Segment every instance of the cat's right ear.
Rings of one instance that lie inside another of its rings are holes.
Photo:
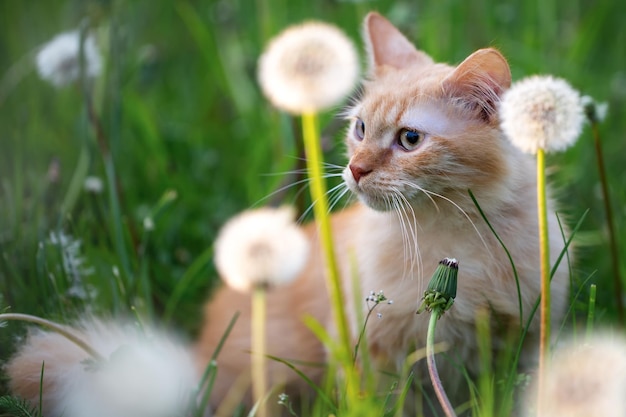
[[[364,23],[364,36],[367,47],[368,57],[368,72],[370,76],[374,76],[388,67],[399,69],[410,66],[421,65],[429,65],[433,63],[432,58],[426,54],[416,49],[400,31],[381,15],[375,12],[370,12],[366,17]]]

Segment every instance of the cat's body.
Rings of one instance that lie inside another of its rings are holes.
[[[452,357],[465,365],[472,376],[479,370],[475,320],[479,311],[489,313],[494,349],[502,349],[505,335],[520,330],[520,310],[517,287],[510,261],[469,197],[470,188],[485,214],[513,257],[519,278],[524,325],[540,292],[535,166],[531,158],[509,145],[499,130],[497,111],[498,98],[510,85],[510,71],[504,58],[494,49],[479,50],[457,67],[433,63],[428,56],[418,51],[385,18],[371,13],[365,21],[371,69],[361,98],[349,113],[351,123],[347,139],[350,161],[344,172],[344,181],[361,201],[332,217],[333,234],[346,305],[353,336],[358,335],[356,309],[367,310],[365,298],[370,291],[382,291],[394,304],[377,307],[383,317],[370,319],[367,326],[368,350],[379,368],[397,372],[410,352],[425,345],[428,314],[415,315],[419,301],[438,262],[448,256],[459,260],[458,292],[453,308],[445,314],[437,328],[437,340],[447,342]],[[324,265],[314,224],[304,227],[312,242],[312,253],[302,275],[292,284],[268,292],[268,354],[291,360],[325,363],[326,349],[301,321],[307,314],[332,328],[332,319],[324,281]],[[250,298],[225,287],[219,290],[205,308],[206,322],[194,351],[200,369],[205,366],[236,310],[242,313],[218,359],[218,376],[211,401],[215,410],[231,395],[236,402],[249,383]],[[552,281],[552,309],[554,322],[562,317],[567,300],[568,285],[565,270],[559,267]],[[445,382],[463,397],[468,387],[461,372],[447,361],[440,361],[440,372]],[[281,363],[269,363],[273,383],[281,381],[292,387],[305,387],[303,380]],[[564,246],[555,214],[550,215],[551,261],[555,261]],[[537,319],[531,323],[522,366],[533,366],[534,345],[539,329]],[[303,365],[299,367],[318,382],[324,368]],[[356,274],[363,294],[352,294],[351,278]],[[428,376],[418,369],[418,379],[428,386]],[[10,375],[19,382],[15,361]],[[36,392],[23,392],[26,397],[36,400]],[[16,360],[37,360],[18,356]],[[353,299],[364,300],[355,306]]]

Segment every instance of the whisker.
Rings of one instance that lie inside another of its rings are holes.
[[[409,186],[418,190],[422,192],[428,197],[435,207],[438,213],[440,211],[439,207],[436,202],[428,192],[420,186],[416,184],[412,183],[408,181],[401,181],[402,184],[405,185]]]
[[[296,196],[300,195],[306,188],[308,186],[309,178],[303,178],[303,179],[290,183],[281,187],[256,201],[252,206],[255,207],[259,205],[263,202],[278,194],[279,194],[293,187],[304,184],[302,187],[300,187],[296,193]]]
[[[412,257],[412,252],[410,246],[410,242],[402,211],[401,204],[398,198],[395,194],[392,194],[393,198],[393,205],[394,211],[397,215],[399,220],[400,227],[402,235],[403,249],[403,260],[405,260],[410,257]],[[405,277],[407,273],[407,267],[406,260],[403,264],[403,277]],[[412,263],[412,258],[410,262]]]
[[[338,192],[333,196],[331,200],[332,200],[328,208],[332,211],[334,208],[336,204],[338,204],[345,195],[351,191],[345,183],[342,183],[332,189],[334,191],[338,190]],[[348,202],[347,200],[346,205]]]
[[[415,184],[408,182],[404,183],[422,192],[426,195],[429,195],[440,198],[445,201],[453,205],[467,220],[471,224],[483,245],[488,252],[490,256],[494,256],[489,246],[476,226],[472,219],[466,211],[462,209],[459,205],[447,197],[432,191],[429,191]]]
[[[394,195],[400,209],[404,215],[400,215],[401,221],[403,225],[402,229],[405,236],[403,240],[407,249],[405,249],[405,258],[408,258],[410,263],[410,275],[413,276],[413,270],[414,266],[417,266],[417,273],[420,274],[422,269],[422,261],[417,238],[417,228],[420,227],[413,208],[405,197],[397,188],[393,188]],[[408,211],[410,210],[412,221],[410,221]],[[405,274],[406,272],[406,265],[405,267]]]

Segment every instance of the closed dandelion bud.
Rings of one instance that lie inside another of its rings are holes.
[[[431,312],[435,309],[439,309],[441,314],[449,309],[452,305],[456,296],[457,287],[458,265],[458,261],[453,258],[444,258],[440,262],[431,279],[425,292],[420,305],[417,311],[418,314],[427,311]]]

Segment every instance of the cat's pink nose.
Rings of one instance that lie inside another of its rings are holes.
[[[364,176],[372,172],[372,169],[367,168],[359,165],[357,164],[350,164],[349,167],[356,182],[359,183],[360,179]]]

